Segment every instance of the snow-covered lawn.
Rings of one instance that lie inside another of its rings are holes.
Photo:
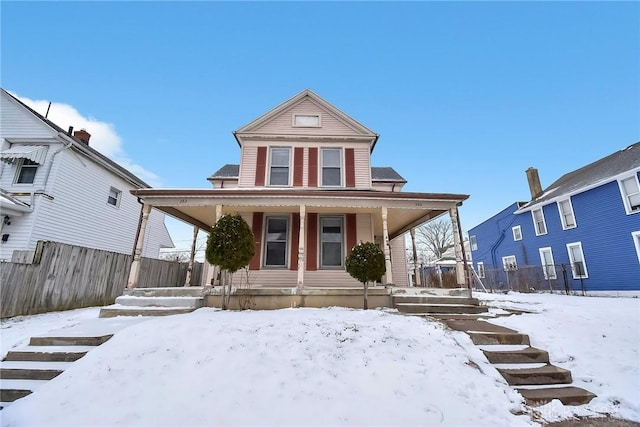
[[[88,426],[315,425],[380,425],[517,426],[535,425],[517,393],[511,390],[464,333],[451,331],[437,323],[395,314],[390,310],[308,309],[232,312],[204,308],[190,314],[141,320],[119,330],[111,340],[95,349],[35,393],[17,401],[0,412],[3,426]],[[518,307],[538,313],[498,318],[496,322],[530,334],[534,345],[550,351],[552,362],[572,370],[575,382],[599,395],[590,405],[575,410],[551,403],[538,411],[547,420],[568,417],[574,411],[579,414],[605,413],[640,421],[639,334],[640,299],[622,299],[510,294],[479,296],[506,307]],[[98,314],[95,308],[70,312],[24,317],[2,321],[2,353],[29,338]]]

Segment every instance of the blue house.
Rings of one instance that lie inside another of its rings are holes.
[[[551,289],[583,291],[640,291],[640,141],[586,166],[564,175],[543,191],[536,168],[526,170],[532,199],[527,202],[515,202],[468,232],[475,269],[485,286],[495,289],[540,290]]]

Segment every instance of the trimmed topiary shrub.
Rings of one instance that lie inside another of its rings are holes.
[[[368,309],[368,283],[379,281],[386,272],[384,253],[377,245],[371,242],[362,242],[353,248],[351,253],[346,257],[345,262],[347,272],[353,277],[364,285],[364,309]]]

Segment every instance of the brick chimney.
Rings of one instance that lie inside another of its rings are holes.
[[[543,193],[539,177],[538,170],[530,166],[526,171],[527,178],[531,195],[532,201],[538,197]]]
[[[89,141],[91,136],[85,129],[82,129],[78,131],[75,131],[73,135],[84,143],[88,145],[89,145]]]

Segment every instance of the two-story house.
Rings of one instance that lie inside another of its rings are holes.
[[[142,206],[129,190],[150,187],[145,182],[90,146],[90,134],[84,130],[64,130],[7,92],[1,89],[0,102],[0,260],[28,261],[28,254],[34,251],[38,241],[52,241],[127,254],[132,253]],[[164,213],[154,210],[149,221],[149,235],[141,254],[149,258],[158,258],[161,247],[174,247],[164,223]]]
[[[242,215],[254,231],[256,254],[248,266],[255,286],[349,286],[360,285],[345,271],[344,258],[358,242],[377,242],[384,251],[386,263],[385,284],[408,285],[404,234],[412,228],[443,214],[450,215],[455,230],[459,230],[457,208],[469,196],[456,194],[401,192],[405,180],[390,167],[376,168],[370,166],[370,157],[379,139],[378,135],[309,90],[305,90],[232,133],[241,149],[240,165],[224,165],[209,178],[214,189],[142,189],[131,191],[145,203],[145,211],[156,208],[206,231],[225,213]],[[129,287],[135,287],[137,280],[137,262],[133,259]],[[455,232],[458,258],[462,263],[461,235]],[[138,245],[146,239],[143,219]],[[464,274],[458,283],[464,284]]]
[[[472,254],[477,273],[493,286],[506,286],[509,274],[512,278],[524,276],[528,286],[546,289],[566,289],[596,291],[640,291],[640,143],[636,143],[595,162],[562,176],[543,191],[536,168],[526,170],[531,194],[531,201],[514,203],[469,231]]]

